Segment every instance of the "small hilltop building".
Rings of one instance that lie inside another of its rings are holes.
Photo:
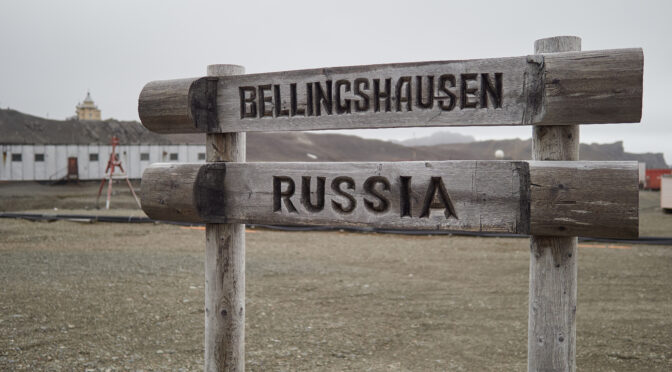
[[[77,119],[80,120],[101,121],[101,112],[95,104],[91,97],[90,92],[87,93],[86,97],[83,102],[79,103],[76,107],[76,111]]]

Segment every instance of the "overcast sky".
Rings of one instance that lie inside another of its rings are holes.
[[[583,39],[583,50],[642,47],[645,55],[643,116],[641,124],[582,126],[582,142],[606,143],[623,140],[627,152],[665,152],[667,163],[672,163],[672,130],[670,101],[665,95],[672,85],[672,75],[667,67],[672,59],[672,1],[547,1],[407,1],[316,1],[172,1],[168,0],[146,1],[47,1],[3,1],[0,5],[0,105],[38,116],[63,119],[74,114],[76,104],[84,98],[88,89],[105,117],[137,121],[137,98],[143,85],[149,81],[205,75],[207,64],[228,63],[244,65],[248,73],[366,64],[518,56],[533,53],[533,40],[556,35],[576,35]],[[529,138],[531,127],[487,127],[483,128],[448,128],[456,132],[473,135],[478,139]],[[359,135],[384,139],[418,137],[434,132],[438,128],[407,128],[349,131]]]

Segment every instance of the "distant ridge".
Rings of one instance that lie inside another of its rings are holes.
[[[494,152],[501,149],[504,153],[504,159],[513,160],[531,160],[531,139],[510,139],[508,140],[492,140],[461,144],[439,145],[420,148],[447,159],[471,159],[480,160],[495,159]],[[580,160],[605,161],[622,161],[627,160],[645,162],[648,169],[659,168],[668,168],[662,153],[648,153],[638,154],[625,152],[622,140],[611,144],[580,144]]]
[[[400,144],[407,147],[430,146],[446,144],[475,142],[475,138],[469,135],[465,135],[448,131],[437,131],[429,135],[421,137],[408,139],[399,141],[393,140],[391,142]]]
[[[249,132],[247,136],[247,161],[398,161],[421,160],[494,160],[496,150],[503,150],[505,159],[518,160],[530,160],[531,141],[518,139],[481,141],[465,143],[456,143],[425,146],[407,146],[387,141],[360,138],[355,136],[327,133],[320,134],[299,132],[287,132],[271,133]],[[205,144],[205,134],[160,135],[149,131],[136,121],[119,121],[111,119],[98,122],[70,120],[61,121],[46,119],[21,113],[17,111],[0,109],[0,146],[14,144],[108,144],[112,135],[119,137],[121,144]],[[634,160],[646,162],[648,168],[668,168],[662,153],[633,154],[624,151],[621,141],[610,144],[581,144],[580,155],[581,160]]]
[[[109,144],[112,135],[116,135],[122,144],[160,144],[183,143],[198,143],[202,142],[200,135],[175,135],[167,136],[156,134],[147,130],[139,123],[135,121],[126,122],[109,119],[102,121],[80,121],[76,119],[69,119],[64,121],[47,119],[26,114],[11,109],[0,109],[0,144]]]

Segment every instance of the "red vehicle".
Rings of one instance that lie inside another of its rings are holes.
[[[672,174],[672,169],[646,169],[646,189],[655,190],[659,190],[661,187],[661,176],[665,174]]]

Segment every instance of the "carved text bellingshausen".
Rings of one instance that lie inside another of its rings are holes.
[[[474,73],[415,76],[403,76],[396,78],[364,78],[329,80],[303,83],[277,84],[269,84],[239,87],[240,107],[240,118],[271,118],[310,117],[328,115],[345,115],[369,112],[407,112],[417,110],[429,110],[446,111],[472,109],[501,108],[503,104],[503,73]]]

